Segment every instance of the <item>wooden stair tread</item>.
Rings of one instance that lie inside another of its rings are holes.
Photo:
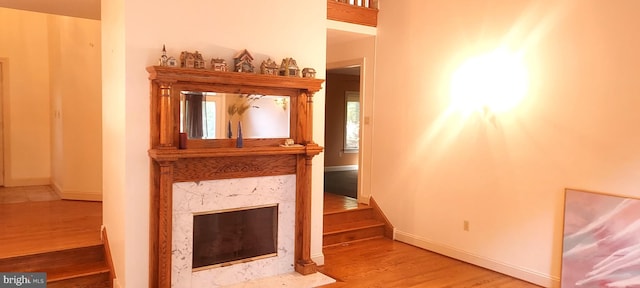
[[[36,256],[40,255],[58,253],[64,253],[65,251],[69,251],[78,249],[89,248],[94,248],[103,247],[103,244],[99,242],[95,243],[87,243],[87,245],[80,246],[76,245],[68,245],[64,247],[42,247],[38,250],[32,250],[26,251],[22,253],[12,253],[16,255],[4,255],[0,256],[0,261],[4,261],[10,259],[18,259],[24,257]]]
[[[372,210],[372,207],[362,204],[360,204],[359,207],[355,208],[338,210],[328,210],[323,212],[323,216],[340,214],[348,213],[352,213],[355,211]]]
[[[326,248],[340,246],[346,246],[359,242],[376,239],[384,238],[384,236],[383,235],[379,235],[377,236],[365,237],[361,238],[357,238],[352,240],[348,240],[336,243],[329,244],[323,245],[323,248]]]
[[[33,244],[27,243],[22,246],[26,249],[21,252],[16,251],[12,251],[1,253],[0,260],[2,259],[18,257],[48,253],[60,251],[69,249],[73,249],[78,248],[78,243],[56,243],[51,246],[43,246],[39,244]],[[83,243],[90,246],[98,245],[102,245],[99,238],[97,239],[82,239]]]
[[[81,265],[76,265],[67,267],[63,267],[53,270],[47,271],[47,281],[50,282],[60,281],[75,278],[93,275],[104,273],[109,273],[109,268],[106,263],[102,262],[97,262],[93,263],[89,263]]]
[[[375,219],[366,219],[364,220],[356,221],[333,224],[325,225],[323,235],[328,235],[363,229],[374,227],[384,226],[384,223]]]

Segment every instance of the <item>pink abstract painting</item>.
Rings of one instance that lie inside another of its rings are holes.
[[[561,287],[565,288],[576,287],[609,287],[613,288],[632,287],[640,287],[640,200],[629,198],[589,192],[567,189],[565,193],[565,204]]]

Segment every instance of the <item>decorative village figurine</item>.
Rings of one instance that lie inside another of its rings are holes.
[[[203,56],[197,51],[195,51],[194,55],[195,57],[194,68],[201,69],[205,69],[205,62]]]
[[[269,58],[261,63],[261,74],[274,75],[278,75],[278,66],[276,62]]]
[[[213,58],[211,61],[211,69],[215,71],[220,71],[224,72],[228,71],[227,65],[225,60],[220,58]]]
[[[185,68],[195,68],[195,57],[193,53],[185,51],[182,51],[180,57],[180,67]]]
[[[205,62],[201,54],[197,51],[193,53],[185,51],[184,50],[181,54],[180,59],[182,69],[183,68],[191,68],[204,69],[205,67]]]
[[[163,46],[162,55],[159,59],[159,66],[168,66],[175,67],[176,65],[176,60],[174,57],[170,57],[166,55],[166,49],[164,44]]]
[[[295,60],[292,58],[284,58],[280,66],[279,71],[279,75],[281,76],[300,77],[299,72],[300,74],[300,71]]]
[[[314,68],[304,68],[302,71],[302,77],[307,78],[315,78],[316,72]]]
[[[237,53],[234,57],[234,71],[237,72],[254,73],[254,67],[252,63],[253,59],[254,59],[249,52],[245,49],[243,49],[243,50]]]
[[[159,57],[159,61],[158,65],[161,66],[168,66],[168,56],[166,54],[166,50],[165,45],[163,45],[162,54],[160,58]]]

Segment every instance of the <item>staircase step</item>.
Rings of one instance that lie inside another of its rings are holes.
[[[347,222],[325,226],[323,237],[323,246],[325,247],[345,243],[368,239],[384,237],[384,222],[378,221],[374,219],[368,219],[352,222]]]
[[[48,282],[53,282],[71,279],[74,278],[95,275],[105,273],[109,274],[109,268],[105,262],[97,262],[74,266],[61,267],[54,270],[50,268],[47,272],[47,278]]]
[[[110,275],[108,271],[107,272],[95,273],[97,274],[79,275],[72,278],[64,279],[53,281],[47,281],[47,288],[111,288],[112,284],[111,285]]]
[[[110,271],[105,259],[104,251],[104,247],[101,243],[100,245],[94,245],[28,255],[17,256],[0,259],[0,271],[23,272],[47,272],[47,287],[102,288],[110,288]]]
[[[330,226],[346,222],[353,222],[360,221],[368,219],[372,219],[374,216],[374,210],[370,207],[364,207],[362,208],[339,211],[324,213],[324,226]]]
[[[0,259],[0,271],[33,272],[45,272],[48,270],[55,270],[62,267],[73,266],[79,266],[90,263],[97,262],[105,262],[103,245],[93,245],[91,246],[81,247],[29,255],[11,257],[9,258]]]

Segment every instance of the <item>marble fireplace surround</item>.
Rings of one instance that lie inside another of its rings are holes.
[[[294,272],[294,237],[295,215],[295,174],[278,176],[256,177],[193,182],[183,182],[173,184],[173,199],[172,288],[211,287],[221,287],[262,278]],[[269,205],[278,203],[278,227],[277,256],[228,266],[212,268],[192,273],[193,239],[193,214],[218,210],[240,208],[262,205]]]

